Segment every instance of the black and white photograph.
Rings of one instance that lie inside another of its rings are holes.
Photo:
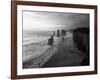
[[[43,68],[62,67],[87,66],[91,65],[90,64],[90,61],[89,56],[90,58],[89,48],[90,48],[89,44],[89,40],[90,34],[89,36],[90,26],[90,15],[86,13],[79,13],[63,12],[59,12],[41,11],[27,10],[23,10],[22,13],[22,59],[23,69],[38,68]]]
[[[33,78],[52,77],[65,76],[80,75],[97,74],[97,6],[93,5],[88,5],[70,4],[56,3],[36,2],[18,1],[14,1],[13,3],[12,1],[11,20],[11,49],[12,47],[11,56],[11,75],[12,79],[18,79]]]

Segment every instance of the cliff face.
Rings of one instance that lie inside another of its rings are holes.
[[[89,54],[90,56],[89,49],[89,28],[78,28],[74,30],[73,33],[73,40],[75,45],[80,51],[85,53],[86,55],[86,59],[85,57],[81,63],[81,65],[89,65],[89,59],[90,61],[89,56],[90,58]]]
[[[79,50],[86,53],[89,53],[89,28],[78,28],[74,30],[73,33],[73,39],[74,43]]]

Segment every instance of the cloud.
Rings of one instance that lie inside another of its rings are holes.
[[[89,27],[89,14],[72,13],[63,13],[59,12],[61,13],[55,12],[57,13],[53,12],[42,12],[28,11],[23,11],[23,29],[26,30],[34,30],[32,31],[37,30],[55,30],[61,28],[59,29],[63,28],[69,30],[67,29],[71,29],[79,27]]]

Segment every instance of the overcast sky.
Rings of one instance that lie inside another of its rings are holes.
[[[89,15],[87,14],[71,13],[62,13],[48,12],[43,12],[29,11],[23,11],[23,30],[27,31],[31,30],[32,31],[46,31],[44,30],[49,31],[51,31],[59,29],[66,29],[66,30],[75,28],[80,27],[89,27]]]

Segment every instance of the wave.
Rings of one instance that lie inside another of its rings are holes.
[[[45,56],[47,54],[48,55],[49,54],[49,55],[54,53],[51,52],[52,50],[50,50],[50,47],[53,47],[56,48],[57,44],[59,43],[60,40],[59,40],[59,38],[56,38],[56,37],[54,38],[54,45],[53,46],[50,46],[48,45],[48,39],[45,39],[45,40],[36,43],[31,43],[31,44],[25,45],[23,46],[23,63],[25,63],[33,59],[37,58],[37,57],[40,58],[41,56]],[[49,49],[49,53],[47,54],[47,53]],[[51,53],[49,54],[49,53]]]
[[[23,38],[23,46],[30,45],[31,44],[35,44],[47,41],[49,37],[37,36],[33,36],[35,37],[31,37]]]

